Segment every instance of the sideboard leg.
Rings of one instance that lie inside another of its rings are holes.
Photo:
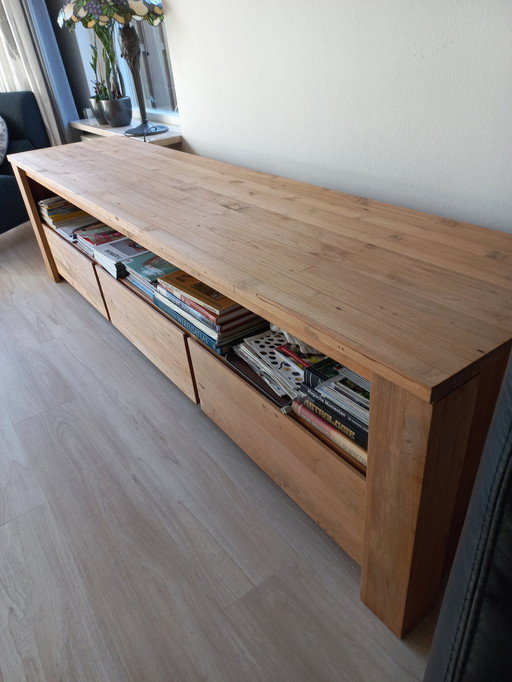
[[[375,377],[372,383],[372,406],[371,410],[366,512],[361,585],[361,598],[397,636],[402,637],[430,610],[439,588],[449,543],[458,489],[465,458],[479,384],[479,376],[475,377],[434,404],[425,402],[381,377]]]
[[[44,233],[40,218],[37,204],[30,186],[30,183],[24,171],[13,165],[13,169],[31,222],[41,253],[49,275],[57,283],[61,278],[58,272],[49,246]]]

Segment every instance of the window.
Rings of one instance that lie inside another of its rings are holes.
[[[134,25],[139,35],[141,56],[140,65],[141,80],[148,111],[161,112],[177,112],[178,108],[171,68],[163,24],[156,26],[150,26],[144,21],[139,21]],[[126,69],[126,64],[122,61]]]
[[[141,53],[140,64],[140,73],[148,116],[155,120],[166,120],[172,122],[172,118],[178,114],[178,108],[171,66],[164,28],[162,24],[155,27],[148,25],[144,22],[132,22],[139,36]],[[90,45],[94,40],[93,32],[77,23],[75,32],[89,87],[93,78],[93,72],[90,65],[91,55]],[[118,56],[118,64],[124,83],[125,93],[132,98],[133,107],[137,108],[137,100],[130,71],[125,61],[120,55],[119,46],[116,39],[116,49]]]

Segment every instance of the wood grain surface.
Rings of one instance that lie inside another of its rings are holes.
[[[348,464],[291,418],[285,415],[205,349],[190,339],[191,356],[196,376],[201,407],[209,417],[225,431],[284,490],[357,562],[361,564],[364,527],[365,491],[365,477]]]
[[[366,527],[361,588],[362,598],[375,612],[385,618],[390,628],[400,637],[432,607],[441,580],[447,552],[451,551],[449,540],[457,499],[456,491],[462,474],[479,382],[476,377],[433,406],[407,394],[404,390],[380,378],[372,387],[379,407],[371,416],[370,439],[379,439],[379,454],[370,459],[367,474],[367,487]]]
[[[331,682],[406,682],[422,680],[434,619],[426,620],[401,642],[358,599],[359,567],[250,460],[245,454],[69,284],[49,281],[29,225],[0,235],[0,443],[1,509],[0,530],[0,681],[131,682],[241,682],[322,681]],[[43,378],[51,369],[53,381]]]
[[[10,160],[29,176],[228,295],[369,377],[375,372],[426,401],[436,400],[477,374],[487,355],[510,341],[512,331],[512,235],[465,224],[308,185],[171,150],[114,138],[13,155]],[[105,191],[105,187],[123,187],[123,192]]]
[[[50,246],[52,255],[58,272],[65,279],[101,313],[108,319],[108,315],[104,300],[98,281],[95,264],[87,257],[76,249],[70,248],[70,245],[51,228],[44,226],[44,232]]]

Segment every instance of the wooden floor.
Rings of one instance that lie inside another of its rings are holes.
[[[425,620],[403,642],[396,639],[358,599],[359,568],[215,426],[67,283],[52,284],[46,275],[28,224],[0,236],[0,681],[44,680],[50,682],[181,682],[194,681],[237,682],[398,681],[421,680],[432,634],[433,616]]]

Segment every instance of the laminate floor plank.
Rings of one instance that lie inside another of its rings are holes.
[[[165,507],[169,499],[181,502],[216,541],[238,562],[252,584],[256,584],[295,557],[295,552],[281,535],[275,532],[271,519],[249,501],[243,492],[208,456],[208,437],[202,444],[191,440],[186,432],[176,427],[186,414],[194,421],[212,426],[210,420],[157,370],[152,367],[150,375],[157,371],[163,381],[162,391],[155,394],[152,385],[142,381],[135,366],[141,364],[145,369],[148,361],[140,357],[134,358],[113,352],[106,342],[82,334],[67,336],[62,343],[65,350],[60,364],[79,392],[85,390],[95,394],[95,405],[108,420],[120,443],[120,465],[131,472],[170,523]],[[95,348],[103,361],[93,369],[83,358],[91,356]],[[55,351],[62,353],[62,347]],[[100,382],[102,390],[97,389]]]
[[[350,632],[357,629],[369,647],[379,646],[398,660],[402,660],[415,670],[424,666],[429,651],[437,612],[436,608],[402,640],[395,637],[370,611],[360,600],[354,598],[359,592],[361,568],[326,534],[319,531],[318,525],[273,483],[259,467],[220,429],[209,420],[204,421],[186,417],[179,422],[179,429],[184,430],[190,439],[203,442],[206,437],[210,442],[209,455],[222,470],[240,487],[257,508],[267,515],[274,528],[296,552],[294,564],[307,574],[314,573],[317,585],[322,592],[327,591],[340,605],[340,613],[350,613],[350,618],[341,620],[337,625],[341,637],[345,628]]]
[[[165,512],[167,524],[162,519],[163,500],[155,509],[154,496],[135,473],[111,423],[95,423],[93,441],[89,438],[91,425],[97,415],[87,405],[76,401],[28,420],[17,428],[45,490],[51,499],[59,527],[66,537],[83,576],[96,614],[112,634],[113,644],[128,670],[130,680],[200,679],[207,669],[213,680],[237,680],[241,670],[248,666],[243,653],[245,645],[225,618],[221,606],[253,587],[235,563],[202,529],[199,538],[191,538],[197,531],[197,523],[190,523],[190,515],[180,508],[173,514],[174,490],[166,490],[169,501]],[[181,528],[181,543],[175,542],[168,525]],[[149,659],[152,665],[150,672],[144,667]],[[39,456],[41,449],[46,453],[44,459]],[[191,557],[190,546],[197,550]]]
[[[46,498],[32,469],[26,457],[25,453],[5,408],[4,400],[0,396],[0,526],[46,502]]]
[[[75,394],[57,367],[41,348],[41,340],[46,336],[37,318],[27,317],[22,295],[18,295],[25,287],[23,275],[27,268],[23,268],[23,260],[16,256],[20,247],[12,250],[12,263],[9,259],[10,249],[0,249],[0,395],[3,399],[6,410],[12,422],[16,423],[56,405],[75,399]],[[33,282],[31,306],[36,309],[40,307],[40,301],[51,300],[45,283],[38,286]],[[33,252],[35,244],[33,235],[29,240],[27,232],[26,244],[28,253]],[[20,234],[15,230],[11,231],[18,240],[26,231],[25,226],[20,228]],[[35,271],[41,280],[42,272],[39,265]]]
[[[293,564],[283,568],[226,610],[232,624],[239,631],[243,631],[251,644],[251,652],[259,652],[260,660],[265,661],[267,682],[277,682],[282,679],[291,679],[297,682],[333,682],[402,682],[422,679],[423,671],[422,661],[411,657],[398,660],[377,641],[370,638],[353,611],[345,603],[333,598],[331,593],[320,588],[315,571]],[[288,661],[294,671],[286,678],[281,677],[280,667],[283,660]],[[345,627],[340,627],[340,613],[344,614]]]
[[[38,414],[54,406],[60,405],[74,399],[75,395],[71,387],[59,370],[57,365],[52,362],[49,357],[31,342],[27,343],[18,335],[19,327],[15,330],[7,328],[8,319],[6,315],[2,315],[2,320],[0,338],[0,393],[4,400],[5,408],[12,422],[17,423],[27,418]],[[12,343],[9,343],[8,336],[12,331]]]
[[[126,678],[122,664],[108,646],[108,633],[101,626],[92,613],[83,580],[64,539],[57,529],[49,505],[45,504],[0,527],[0,681],[5,682],[21,682],[25,680],[44,682],[89,682],[98,681],[120,682]]]
[[[0,236],[0,282],[1,300],[3,304],[9,304],[15,308],[18,318],[18,325],[22,322],[31,329],[34,339],[41,343],[55,337],[59,337],[74,330],[88,328],[102,318],[101,314],[82,297],[76,298],[74,289],[63,280],[57,286],[46,274],[45,267],[41,269],[42,261],[31,226],[27,223]]]
[[[68,284],[50,282],[28,226],[0,235],[0,525],[0,679],[9,682],[32,680],[75,682],[282,682],[405,681],[422,679],[433,623],[427,619],[401,642],[359,601],[360,568],[185,396]]]

